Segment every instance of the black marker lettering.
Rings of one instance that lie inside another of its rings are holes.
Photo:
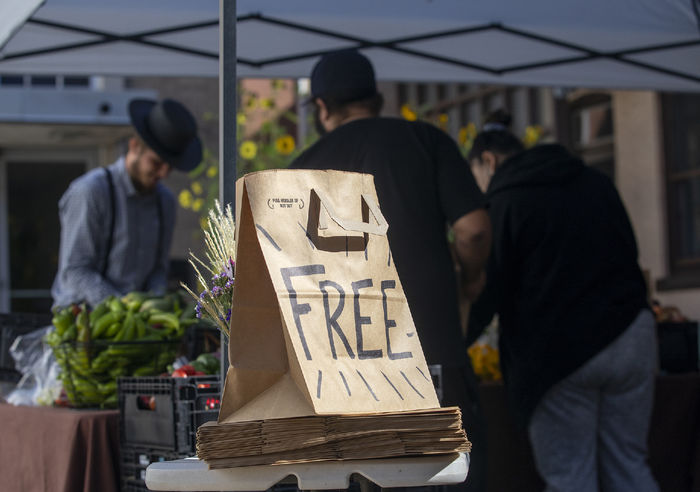
[[[325,273],[325,266],[318,264],[313,265],[308,265],[297,267],[281,268],[280,270],[285,286],[287,289],[295,323],[307,360],[312,360],[311,354],[307,345],[301,323],[300,316],[311,311],[311,306],[307,303],[297,304],[297,294],[292,285],[291,277],[298,276],[305,276]]]
[[[356,371],[360,377],[376,402],[380,400],[378,398],[369,384],[360,372],[361,371],[357,370]]]
[[[382,374],[386,380],[394,390],[402,401],[403,400],[405,399],[403,397],[396,387],[388,377],[382,370],[381,372]]]
[[[339,371],[340,376],[343,382],[347,392],[348,396],[351,396],[351,391],[349,387],[345,377],[342,372],[343,371]]]
[[[351,283],[354,294],[354,309],[357,350],[358,358],[361,360],[367,359],[382,358],[382,349],[372,350],[364,350],[363,345],[363,340],[362,325],[367,324],[371,324],[371,318],[367,316],[361,316],[360,311],[360,298],[359,289],[363,288],[372,287],[373,284],[371,279],[366,279]]]
[[[395,320],[388,318],[388,311],[386,289],[395,289],[396,285],[396,280],[385,280],[381,282],[382,300],[384,315],[385,330],[387,347],[387,355],[390,360],[394,360],[408,358],[412,358],[412,352],[403,352],[395,353],[391,350],[389,329],[397,326]]]
[[[432,380],[425,375],[421,369],[417,366],[416,367],[416,368],[418,371],[423,377],[426,381],[432,382]]]
[[[423,399],[425,399],[425,398],[419,391],[411,382],[403,371],[400,371],[400,372],[404,379],[415,392]],[[422,373],[422,371],[418,370]]]
[[[337,358],[332,330],[334,330],[344,345],[350,358],[354,359],[355,356],[345,335],[337,321],[344,307],[344,301],[345,293],[342,287],[338,284],[329,280],[319,281],[319,287],[322,293],[326,324],[331,352],[334,360]],[[326,287],[328,286],[332,287],[338,291],[339,295],[339,301],[332,315],[330,314],[329,297]]]

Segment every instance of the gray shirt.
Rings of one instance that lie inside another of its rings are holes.
[[[123,157],[107,168],[111,173],[114,186],[114,230],[111,249],[108,244],[112,211],[108,181],[103,168],[94,169],[73,181],[59,202],[59,214],[61,229],[58,272],[51,288],[55,306],[64,306],[73,303],[85,301],[93,306],[109,295],[122,295],[135,289],[162,293],[166,287],[168,260],[175,219],[175,203],[173,194],[159,182],[154,193],[141,194],[135,188],[126,170]],[[159,224],[158,200],[161,204],[163,224]],[[104,277],[102,273],[108,249],[109,254]]]

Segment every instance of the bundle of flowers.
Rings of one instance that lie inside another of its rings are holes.
[[[234,283],[235,265],[235,224],[230,204],[223,210],[217,200],[214,208],[210,210],[203,230],[206,248],[206,262],[200,259],[191,252],[189,262],[195,270],[199,286],[201,290],[198,294],[184,284],[180,284],[196,301],[195,311],[198,318],[204,317],[212,321],[228,338],[230,329],[231,315],[231,307]]]

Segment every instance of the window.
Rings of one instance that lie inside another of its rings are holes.
[[[416,90],[417,94],[417,105],[420,107],[428,102],[428,88],[427,84],[417,84]]]
[[[64,75],[35,75],[31,76],[27,75],[20,75],[0,74],[0,87],[10,87],[14,88],[23,87],[28,87],[46,89],[60,89],[64,88],[91,89],[91,78],[88,76]]]
[[[58,202],[72,180],[81,175],[85,170],[85,162],[59,162],[10,160],[0,166],[0,172],[4,172],[7,186],[7,210],[0,213],[7,213],[10,284],[9,288],[10,312],[49,312],[52,302],[50,290],[57,269],[60,228],[58,214]]]
[[[0,75],[0,86],[7,87],[20,87],[24,84],[24,79],[22,75]]]
[[[46,88],[51,87],[56,87],[56,76],[31,76],[31,86],[34,87]]]
[[[409,98],[408,93],[408,88],[407,84],[403,83],[399,83],[397,88],[398,96],[398,105],[400,106],[407,103]]]
[[[571,102],[569,110],[570,118],[569,123],[571,148],[577,154],[590,166],[604,173],[614,181],[615,177],[614,146],[614,136],[612,106],[610,95],[605,94],[587,94]]]
[[[66,88],[89,88],[90,82],[89,77],[85,76],[64,76],[63,81],[63,86]]]
[[[700,96],[692,94],[667,94],[662,96],[664,144],[666,168],[667,207],[669,230],[669,259],[670,273],[681,285],[673,285],[678,288],[696,286],[700,286],[700,117]]]

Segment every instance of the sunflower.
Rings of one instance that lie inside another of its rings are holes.
[[[401,114],[403,118],[409,121],[414,121],[418,118],[416,114],[411,108],[408,104],[405,104],[401,106]]]
[[[202,185],[198,181],[194,181],[193,183],[192,181],[191,188],[192,192],[196,195],[201,195],[203,191],[203,189]]]
[[[458,136],[458,141],[460,145],[464,145],[466,143],[467,139],[467,131],[466,127],[462,127],[459,129]]]
[[[245,107],[250,110],[251,110],[255,109],[258,105],[258,100],[256,96],[255,95],[251,95],[246,101],[245,103]]]
[[[250,160],[256,157],[257,151],[257,146],[254,141],[246,140],[240,145],[239,150],[240,156],[245,159]]]
[[[476,135],[476,127],[474,123],[471,122],[465,127],[460,128],[458,135],[458,142],[462,145],[466,144],[474,139]]]
[[[200,211],[204,203],[204,200],[201,198],[196,198],[192,203],[192,209],[195,213],[196,212]]]
[[[237,114],[237,123],[240,125],[245,125],[246,121],[247,123],[247,118],[245,114],[245,113],[240,112],[238,113]]]
[[[218,167],[216,166],[211,166],[207,169],[206,173],[207,177],[211,178],[215,177],[218,173]]]
[[[191,207],[192,206],[193,198],[192,193],[188,190],[183,190],[179,193],[178,198],[179,203],[183,208],[187,209]]]
[[[523,142],[526,148],[534,146],[541,138],[543,133],[543,129],[538,125],[532,125],[526,127],[525,131],[525,135],[523,139]]]
[[[275,143],[276,150],[283,155],[289,155],[294,151],[295,147],[295,141],[293,137],[289,135],[285,135],[278,138]]]

